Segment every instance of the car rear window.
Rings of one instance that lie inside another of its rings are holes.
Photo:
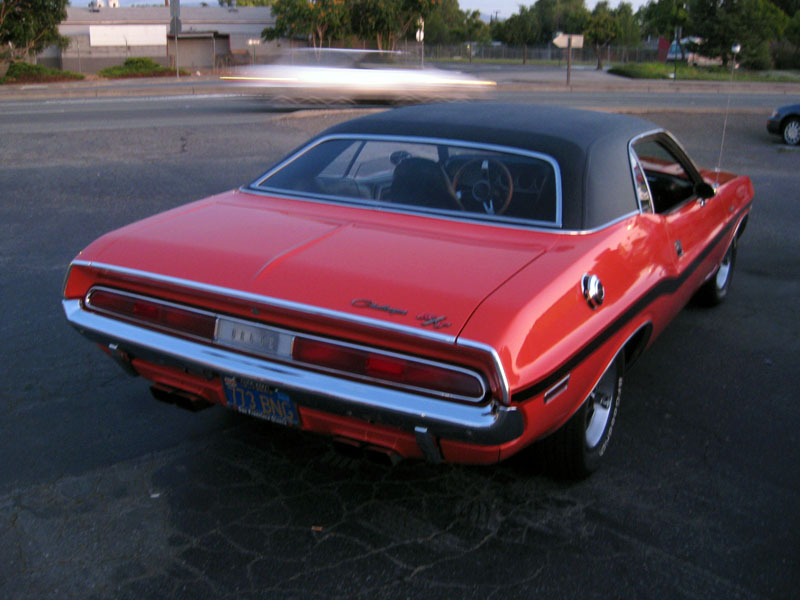
[[[251,188],[263,191],[288,193],[313,199],[370,205],[379,208],[449,215],[482,220],[526,223],[554,227],[561,225],[561,193],[560,174],[557,163],[550,157],[520,150],[450,141],[373,136],[369,137],[335,137],[319,140],[296,154],[252,184]]]

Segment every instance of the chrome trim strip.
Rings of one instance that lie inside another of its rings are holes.
[[[507,378],[504,367],[496,350],[492,347],[483,343],[459,337],[456,342],[456,345],[474,349],[484,352],[490,355],[494,364],[496,373],[500,381],[500,401],[503,406],[510,406],[510,392]]]
[[[695,176],[701,182],[705,180],[700,172],[700,168],[696,164],[680,142],[667,130],[663,128],[658,128],[634,136],[628,143],[628,149],[629,155],[633,156],[644,173],[641,162],[632,145],[642,139],[663,135],[668,141],[668,143],[674,145],[680,152],[688,163],[688,166],[679,161],[681,165],[687,172],[690,177]],[[651,201],[654,203],[652,191],[648,181],[647,186],[650,193]],[[656,214],[655,209],[653,205],[653,213]],[[634,176],[634,190],[635,188],[635,174]],[[641,213],[643,208],[639,204]],[[638,192],[637,194],[637,203],[638,201]],[[631,167],[632,176],[633,171]]]
[[[401,135],[363,134],[334,134],[315,139],[311,144],[305,146],[276,165],[243,188],[248,191],[258,191],[283,195],[288,193],[296,197],[291,190],[265,187],[261,183],[280,170],[317,146],[332,140],[350,140],[393,141],[424,144],[446,144],[452,146],[524,156],[547,162],[554,169],[556,193],[556,221],[527,221],[534,223],[548,223],[551,228],[561,229],[562,223],[563,208],[562,179],[559,164],[555,159],[548,155],[534,151],[501,145],[473,142],[455,139]],[[369,202],[362,203],[353,198],[342,197],[350,205],[384,209],[383,205],[377,206]],[[319,196],[308,194],[312,201],[324,200],[336,197]],[[466,218],[465,221],[486,223],[491,221]],[[398,212],[409,212],[421,214],[418,210],[404,210]],[[387,208],[395,212],[398,208],[387,205]],[[307,199],[303,195],[299,199]],[[423,210],[423,214],[429,214]]]
[[[493,403],[483,406],[460,404],[344,379],[247,356],[140,327],[85,310],[79,300],[61,300],[69,323],[88,338],[105,345],[113,344],[130,355],[163,364],[170,364],[205,373],[228,374],[259,380],[289,390],[299,405],[395,426],[414,432],[417,427],[426,427],[431,435],[483,445],[500,445],[511,441],[522,435],[524,427],[522,415],[515,407],[499,406]]]
[[[350,208],[405,214],[468,224],[495,227],[556,235],[585,235],[595,233],[620,222],[631,216],[640,214],[639,210],[635,209],[630,212],[591,229],[569,229],[550,227],[537,227],[532,220],[530,225],[519,225],[506,221],[491,221],[462,218],[457,217],[458,213],[447,214],[441,213],[431,213],[416,211],[407,211],[386,207],[380,207],[367,204],[350,204]],[[288,193],[277,194],[272,192],[241,186],[238,190],[243,193],[257,195],[324,204],[342,207],[342,203],[327,201],[321,198],[312,200],[306,197]]]
[[[667,132],[662,128],[658,128],[637,135],[630,139],[627,146],[628,148],[628,156],[635,160],[644,175],[644,170],[638,157],[638,155],[633,148],[633,144],[644,138]],[[644,214],[645,212],[642,207],[638,192],[636,185],[636,179],[635,174],[633,171],[633,164],[630,164],[630,168],[636,201],[639,208],[639,213]],[[652,192],[645,176],[645,180],[652,204]]]
[[[74,260],[70,266],[75,265],[119,274],[204,292],[277,308],[285,309],[317,316],[325,317],[391,331],[426,339],[449,344],[455,343],[456,337],[452,335],[446,335],[429,329],[415,328],[405,325],[392,323],[371,318],[320,307],[242,291],[203,283],[110,264],[90,261]]]

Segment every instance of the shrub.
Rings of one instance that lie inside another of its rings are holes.
[[[772,54],[774,58],[775,67],[778,69],[800,69],[800,48],[786,42],[782,42],[773,46],[772,50]]]
[[[167,76],[174,74],[174,70],[160,65],[150,58],[144,57],[135,57],[126,59],[122,65],[114,66],[103,69],[98,72],[99,76],[107,78],[150,77]],[[189,74],[185,71],[181,70],[181,74]]]
[[[43,66],[20,62],[12,62],[9,66],[6,74],[4,78],[0,79],[0,83],[27,83],[50,82],[74,80],[79,80],[84,79],[84,75],[77,73],[52,69]]]
[[[764,73],[742,69],[737,69],[733,75],[730,66],[724,68],[720,66],[707,67],[703,66],[691,66],[684,63],[679,63],[676,70],[675,64],[671,63],[636,63],[616,66],[608,71],[613,74],[636,79],[671,79],[677,70],[677,80],[694,80],[727,81],[734,79],[738,81],[794,81],[793,77],[783,75],[775,76],[768,73]],[[754,60],[751,65],[756,64]]]
[[[758,46],[751,52],[744,54],[742,57],[741,63],[742,67],[752,70],[770,70],[773,66],[773,62],[769,47],[767,43],[763,43]]]

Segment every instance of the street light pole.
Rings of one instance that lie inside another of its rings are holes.
[[[171,17],[170,24],[170,29],[175,38],[175,58],[176,78],[180,78],[178,46],[178,37],[181,31],[180,10],[180,0],[171,0],[170,5],[170,13]]]

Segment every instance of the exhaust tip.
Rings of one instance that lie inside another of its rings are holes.
[[[174,389],[169,389],[158,386],[150,386],[151,393],[156,400],[167,404],[171,404],[191,412],[198,412],[212,406],[213,404],[198,396]]]
[[[357,460],[366,460],[380,465],[393,467],[402,461],[404,458],[392,449],[374,445],[365,445],[358,441],[337,436],[332,441],[333,448],[340,454],[349,458]]]

